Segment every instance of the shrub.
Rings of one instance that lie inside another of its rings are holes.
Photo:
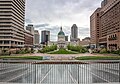
[[[58,49],[60,50],[53,52],[48,53],[50,54],[79,54],[77,52],[69,51],[65,49]]]
[[[35,51],[32,47],[31,52],[32,53],[36,52]]]
[[[57,45],[54,45],[50,46],[46,46],[42,49],[37,51],[39,52],[37,53],[46,53],[52,51],[57,50]]]
[[[19,50],[18,53],[19,54],[26,54],[26,50],[22,49],[23,50]]]
[[[67,46],[68,50],[75,51],[80,53],[84,53],[87,52],[87,49],[81,46],[75,46],[69,45]]]
[[[100,54],[102,54],[107,53],[107,49],[105,48],[104,48],[100,50]]]
[[[1,50],[1,55],[9,55],[10,54],[8,49],[5,49]]]
[[[21,49],[16,51],[16,54],[22,54],[33,53],[34,51],[34,49],[30,49],[26,48],[27,49]]]
[[[120,54],[120,51],[118,50],[116,51],[111,51],[112,54]]]

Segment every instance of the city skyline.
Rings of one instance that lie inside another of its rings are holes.
[[[56,41],[57,39],[57,34],[59,31],[60,26],[63,26],[63,31],[65,31],[65,34],[69,36],[70,39],[70,29],[73,24],[76,24],[78,26],[79,32],[78,36],[80,39],[84,39],[82,38],[90,36],[90,25],[89,18],[90,16],[98,6],[99,8],[101,4],[100,2],[103,0],[95,0],[91,2],[90,0],[65,0],[67,1],[62,0],[58,1],[60,0],[37,0],[34,2],[31,0],[27,1],[26,2],[26,25],[29,24],[33,24],[35,27],[35,29],[39,30],[40,36],[42,30],[47,30],[51,31],[51,38],[49,38],[53,41]],[[85,3],[87,4],[84,4]]]

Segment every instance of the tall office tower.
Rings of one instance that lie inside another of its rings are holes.
[[[68,36],[65,36],[65,41],[68,41]]]
[[[31,34],[34,34],[34,26],[32,24],[28,24],[28,26],[26,26],[26,30],[30,31]]]
[[[38,31],[39,30],[34,30],[34,46],[38,47],[40,43],[40,35]]]
[[[91,45],[95,47],[98,47],[99,43],[99,39],[100,27],[100,12],[101,8],[97,8],[99,9],[96,9],[94,13],[90,16],[90,31],[91,41]]]
[[[101,7],[103,7],[107,5],[107,4],[112,2],[114,0],[103,0],[101,3]]]
[[[101,20],[100,19],[101,31],[100,33],[101,35],[99,39],[99,44],[102,45],[106,46],[107,48],[107,49],[111,50],[115,50],[120,49],[120,0],[107,0],[109,1],[101,10],[100,18]]]
[[[25,37],[24,35],[24,39],[25,43],[24,41],[24,47],[28,47],[26,48],[31,47],[33,47],[34,43],[34,28],[32,24],[29,24],[28,27],[27,25],[24,33]]]
[[[116,50],[120,49],[120,0],[104,0],[101,4],[101,10],[99,12],[99,16],[100,20],[101,21],[97,22],[97,19],[93,21],[92,20],[92,25],[96,25],[98,24],[100,26],[98,36],[99,34],[99,45],[102,47],[108,48],[106,49],[113,51],[111,50]],[[95,28],[91,26],[92,31],[93,29]],[[92,33],[91,35],[93,37],[94,37]]]
[[[49,40],[50,42],[50,31],[45,30],[41,32],[41,43],[44,44],[46,44]]]
[[[71,26],[71,34],[70,41],[76,41],[78,38],[78,28],[76,24],[73,24],[72,28]]]
[[[25,0],[0,0],[0,48],[19,48],[24,47],[24,22],[25,16],[24,18],[25,14]]]

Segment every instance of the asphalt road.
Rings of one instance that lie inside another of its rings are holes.
[[[32,83],[49,84],[72,84],[91,83],[104,83],[119,82],[119,73],[120,75],[119,68],[119,63],[113,63],[105,64],[107,63],[95,64],[61,64],[36,64],[38,65],[32,64],[23,64],[19,63],[15,64],[11,63],[0,63],[0,82],[4,82],[19,83]]]

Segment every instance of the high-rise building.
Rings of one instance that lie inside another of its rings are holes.
[[[68,41],[68,36],[65,36],[65,41]]]
[[[76,41],[78,38],[78,28],[76,24],[73,24],[72,28],[71,26],[71,34],[70,41]]]
[[[38,31],[39,30],[34,30],[34,46],[39,46],[40,42],[40,35]]]
[[[50,42],[50,31],[45,30],[41,32],[41,43],[44,44],[46,44],[49,40]]]
[[[24,47],[24,22],[25,16],[24,18],[25,14],[25,0],[0,0],[0,48],[19,48]]]
[[[99,14],[100,20],[98,24],[100,25],[99,32],[99,39],[98,37],[99,41],[99,45],[105,47],[109,50],[115,50],[120,49],[120,0],[105,0],[102,2],[102,6],[100,11],[99,12],[100,16]],[[96,23],[91,22],[91,24],[96,25]],[[95,29],[91,27],[91,31],[93,29]]]
[[[94,13],[90,16],[90,31],[91,41],[91,45],[95,47],[98,47],[99,43],[99,39],[100,25],[100,12],[101,8],[97,8]]]
[[[28,26],[26,26],[26,30],[30,31],[32,35],[33,33],[34,35],[34,26],[32,24],[28,24]]]
[[[24,34],[25,35],[24,38],[24,42],[25,40],[24,45],[24,46],[28,48],[29,47],[31,47],[32,48],[34,44],[34,28],[32,24],[28,24],[30,25],[26,26]]]
[[[31,47],[32,49],[33,46],[34,36],[31,32],[26,30],[24,33],[25,36],[24,39],[25,37],[24,41],[25,39],[24,46],[24,47],[28,47],[26,48]]]

